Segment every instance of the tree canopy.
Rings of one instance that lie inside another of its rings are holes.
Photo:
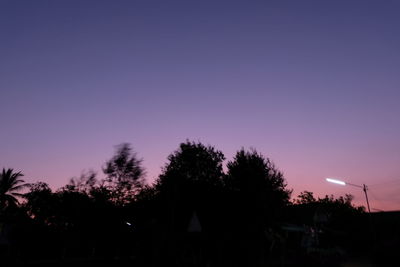
[[[136,154],[128,143],[124,143],[117,146],[115,154],[111,159],[107,161],[103,170],[106,177],[102,182],[102,186],[109,190],[112,196],[113,201],[122,203],[134,197],[134,196],[143,185],[145,172],[142,166],[142,159],[139,159]]]
[[[234,192],[238,192],[242,197],[244,202],[249,202],[249,205],[262,205],[260,212],[269,210],[271,212],[284,206],[289,202],[291,191],[286,188],[287,185],[283,176],[282,172],[277,169],[270,159],[266,158],[255,150],[247,151],[241,149],[237,153],[232,161],[229,161],[227,165],[228,171],[225,181],[227,187]]]
[[[209,188],[215,186],[221,185],[223,176],[223,169],[222,165],[225,158],[224,154],[220,151],[211,146],[206,146],[201,143],[186,141],[185,143],[181,143],[178,150],[168,156],[168,162],[156,182],[156,186],[161,191],[178,190],[183,187],[189,190],[194,190],[195,188]]]

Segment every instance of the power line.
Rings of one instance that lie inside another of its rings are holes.
[[[386,185],[397,183],[400,183],[400,179],[393,179],[395,180],[391,180],[383,182],[370,185],[367,186],[369,187],[373,186],[371,187]]]
[[[379,206],[383,206],[381,205],[383,204],[381,198],[377,197],[373,192],[374,191],[369,190],[369,194],[371,195],[375,202],[378,202]]]

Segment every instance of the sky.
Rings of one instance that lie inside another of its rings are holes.
[[[364,193],[359,188],[329,184],[324,178],[333,177],[355,184],[368,186],[372,211],[400,210],[400,74],[400,2],[395,0],[275,1],[211,1],[95,0],[41,1],[0,0],[0,168],[13,168],[24,173],[26,182],[45,181],[54,189],[65,185],[69,179],[91,169],[101,174],[101,167],[114,154],[115,145],[130,142],[146,168],[148,182],[154,181],[167,161],[167,156],[187,139],[215,146],[230,160],[240,148],[254,148],[271,159],[284,174],[294,197],[304,190],[312,191],[316,196],[353,194],[356,205],[365,205]]]

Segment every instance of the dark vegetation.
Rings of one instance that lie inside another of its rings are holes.
[[[67,266],[78,265],[87,266],[103,264],[119,266],[314,266],[322,265],[336,266],[349,255],[356,255],[368,248],[369,237],[364,233],[370,230],[367,215],[362,208],[352,206],[352,196],[315,198],[312,192],[303,192],[293,201],[282,173],[270,160],[254,150],[246,151],[241,149],[227,165],[227,171],[223,169],[224,154],[213,147],[187,141],[168,157],[168,161],[157,180],[151,186],[145,183],[142,162],[127,143],[118,146],[115,155],[104,165],[101,179],[95,172],[85,173],[54,192],[46,183],[24,184],[21,173],[3,169],[0,179],[0,256],[4,265],[48,266],[53,265]]]

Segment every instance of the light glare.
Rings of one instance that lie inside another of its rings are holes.
[[[334,179],[328,178],[326,178],[327,181],[333,183],[341,185],[346,185],[346,183],[342,181]]]

